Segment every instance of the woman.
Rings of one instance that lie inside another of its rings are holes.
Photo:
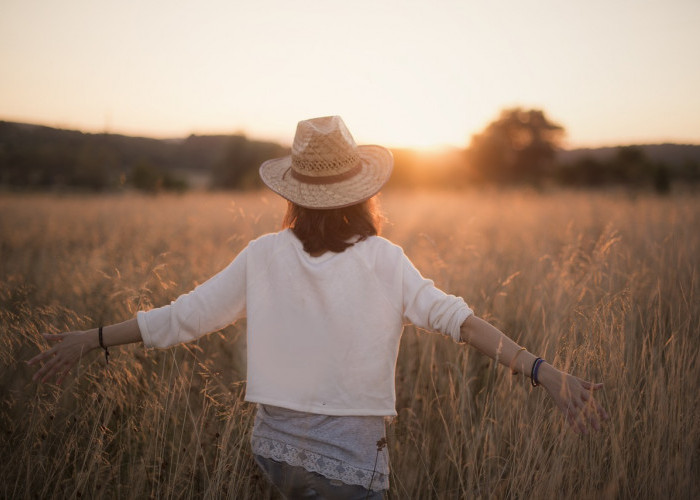
[[[257,463],[286,497],[381,498],[388,487],[388,459],[386,455],[384,418],[395,415],[394,369],[404,321],[449,335],[457,342],[466,342],[544,387],[576,431],[598,430],[606,414],[592,394],[603,385],[587,382],[560,371],[520,347],[491,325],[477,317],[461,298],[445,294],[418,273],[401,248],[378,236],[379,228],[373,197],[389,178],[393,164],[391,153],[381,146],[357,146],[340,117],[324,117],[299,122],[290,156],[269,160],[259,168],[264,183],[289,201],[284,230],[253,240],[222,272],[167,306],[137,314],[136,318],[118,324],[84,331],[44,336],[56,345],[29,361],[43,364],[33,379],[45,381],[55,375],[60,382],[83,354],[91,350],[129,343],[143,341],[147,346],[161,348],[191,341],[246,316],[248,366],[246,400],[258,405],[251,442]]]

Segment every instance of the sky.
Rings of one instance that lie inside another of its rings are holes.
[[[376,143],[394,147],[464,146],[505,108],[543,109],[548,117],[566,128],[566,148],[668,142],[700,144],[700,1],[696,0],[492,0],[343,0],[195,0],[0,0],[0,119],[83,130],[165,138],[214,133],[243,133],[252,138],[291,143],[297,121],[317,116],[341,115],[359,144]]]

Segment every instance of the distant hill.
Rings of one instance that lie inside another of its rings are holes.
[[[257,168],[262,161],[271,157],[284,155],[287,149],[275,143],[251,140],[241,135],[191,136],[181,139],[164,140],[103,133],[93,134],[29,124],[0,121],[0,186],[39,188],[66,186],[90,189],[108,189],[131,183],[142,182],[155,188],[171,181],[179,187],[188,180],[199,179],[199,183],[214,184],[218,187],[249,187],[258,183]]]
[[[288,154],[289,150],[276,143],[252,140],[242,135],[191,135],[185,138],[164,140],[103,133],[94,134],[30,124],[0,121],[0,189],[54,189],[62,187],[93,190],[112,189],[129,186],[147,190],[181,189],[186,186],[247,189],[262,185],[257,173],[259,165],[267,159]],[[630,147],[610,147],[559,151],[556,160],[559,180],[570,185],[599,185],[607,183],[630,183],[644,176],[665,182],[675,179],[696,182],[700,179],[700,145],[653,144]],[[460,180],[469,176],[464,149],[455,148],[435,154],[407,149],[394,149],[395,167],[390,186],[444,187],[460,185]]]
[[[700,145],[692,145],[665,143],[661,144],[631,145],[623,147],[633,147],[641,149],[650,160],[655,163],[664,163],[672,167],[681,168],[690,163],[695,163],[700,164]],[[623,145],[614,147],[584,148],[560,151],[557,156],[558,162],[564,164],[572,164],[587,157],[601,162],[610,161]]]

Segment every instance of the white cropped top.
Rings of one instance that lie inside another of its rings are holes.
[[[167,306],[136,314],[144,343],[151,347],[165,347],[192,340],[223,327],[243,317],[247,317],[247,401],[325,415],[396,415],[395,404],[394,374],[401,332],[405,322],[449,335],[459,342],[460,326],[472,312],[462,298],[446,294],[435,287],[432,281],[422,277],[399,247],[380,237],[370,237],[339,253],[328,252],[318,257],[311,257],[290,229],[254,239],[223,271]]]

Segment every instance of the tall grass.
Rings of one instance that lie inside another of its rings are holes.
[[[584,437],[572,434],[545,394],[474,351],[434,334],[406,328],[396,373],[399,417],[389,427],[393,498],[524,497],[690,498],[700,496],[700,233],[700,200],[690,195],[667,198],[601,193],[503,191],[458,193],[391,193],[382,199],[388,219],[384,235],[402,245],[420,270],[448,292],[464,296],[477,313],[544,358],[581,376],[606,382],[601,398],[611,417],[601,433]],[[107,368],[100,353],[91,353],[62,387],[31,383],[32,370],[23,363],[44,345],[38,333],[89,327],[131,318],[139,309],[165,304],[223,268],[251,238],[277,229],[285,205],[271,195],[195,194],[183,196],[2,196],[0,209],[0,496],[8,498],[59,497],[267,498],[273,495],[252,461],[248,440],[254,408],[243,401],[245,378],[245,322],[190,344],[163,351],[146,351],[140,345],[115,349]]]

